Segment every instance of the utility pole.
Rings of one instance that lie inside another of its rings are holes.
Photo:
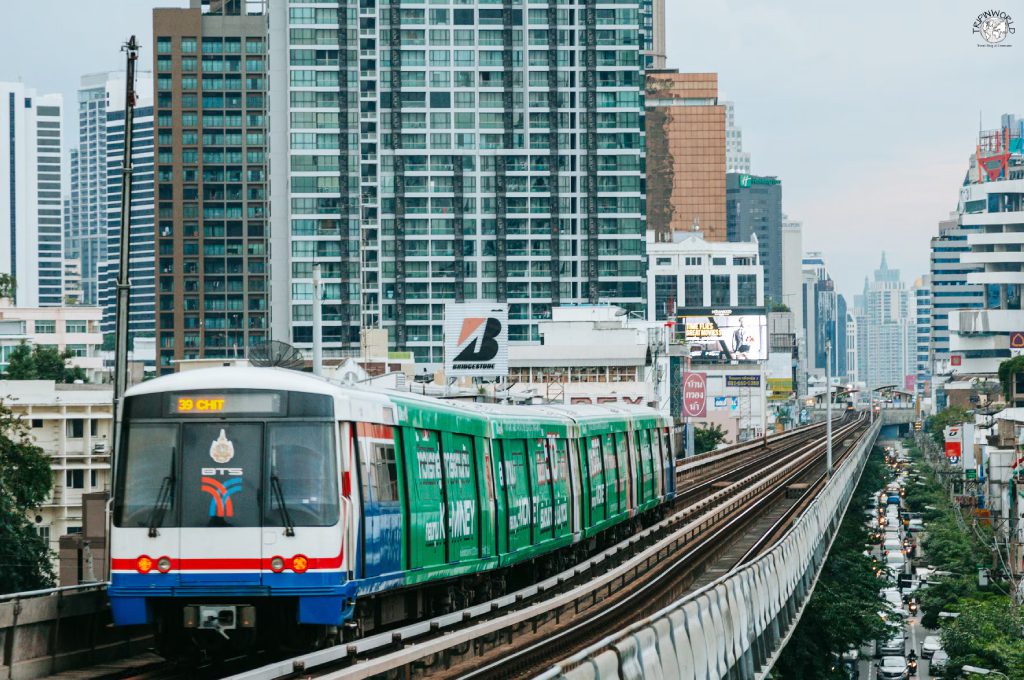
[[[827,478],[831,478],[833,465],[832,436],[832,408],[831,385],[831,339],[827,339],[826,344],[826,435],[827,440],[826,445],[826,474]]]
[[[134,109],[136,104],[135,79],[135,69],[140,49],[134,35],[121,48],[126,54],[126,91],[121,195],[120,199],[121,221],[119,236],[119,266],[116,290],[115,345],[114,408],[115,427],[115,456],[119,445],[119,428],[123,407],[124,394],[127,389],[127,375],[130,284],[129,264],[130,258],[131,199],[133,164],[132,158]]]
[[[321,291],[321,272],[319,263],[313,263],[313,270],[313,374],[319,376],[323,376],[322,324]]]

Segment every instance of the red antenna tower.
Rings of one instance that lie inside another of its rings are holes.
[[[1009,128],[1003,128],[999,130],[986,131],[979,134],[979,141],[976,154],[978,169],[979,183],[1009,178],[1010,138]]]

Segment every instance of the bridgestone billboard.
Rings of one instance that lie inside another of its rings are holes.
[[[445,305],[445,372],[448,377],[503,377],[508,375],[508,305],[483,302],[449,303]]]

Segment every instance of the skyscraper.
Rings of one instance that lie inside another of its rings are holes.
[[[244,356],[249,347],[266,342],[268,331],[268,304],[266,59],[267,19],[260,3],[231,0],[192,0],[190,8],[154,10],[156,179],[157,347],[159,373],[172,371],[174,359]],[[287,269],[285,253],[279,269]],[[287,69],[287,54],[280,68]],[[277,99],[285,100],[283,89]]]
[[[765,297],[778,305],[783,303],[783,241],[782,190],[781,181],[774,177],[764,177],[745,174],[728,173],[726,177],[726,207],[728,240],[740,242],[749,241],[752,234],[756,234],[759,244],[761,261],[765,269]]]
[[[875,270],[873,280],[865,282],[863,314],[857,319],[858,333],[858,364],[862,378],[870,391],[882,387],[894,387],[902,391],[907,385],[907,379],[915,373],[916,367],[912,353],[912,340],[916,322],[912,312],[909,292],[900,278],[899,270],[889,268],[883,251],[879,269]]]
[[[154,153],[152,83],[147,79],[139,84],[150,88],[150,92],[141,92],[134,114],[132,155],[133,161],[131,207],[131,225],[129,261],[129,277],[131,282],[128,330],[135,335],[153,335],[155,313],[154,178]],[[104,309],[102,325],[104,334],[115,332],[117,282],[121,229],[121,206],[122,168],[125,138],[124,91],[114,94],[112,100],[119,105],[108,108],[106,118],[106,191],[102,253],[106,259],[99,264],[97,303]]]
[[[721,103],[725,107],[726,115],[726,172],[731,173],[751,174],[751,164],[750,153],[743,150],[742,129],[735,124],[735,107],[733,102],[727,101]]]
[[[726,194],[726,136],[725,107],[718,102],[717,73],[682,73],[663,71],[647,73],[646,125],[647,147],[648,227],[663,240],[671,240],[671,232],[691,230],[696,221],[707,241],[727,241]]]
[[[360,328],[386,327],[391,347],[412,351],[419,362],[442,362],[444,303],[480,299],[509,303],[511,341],[539,340],[536,322],[549,316],[552,305],[602,301],[640,312],[644,307],[645,194],[644,179],[643,2],[566,1],[537,4],[444,1],[416,6],[396,0],[342,0],[332,4],[292,2],[270,4],[271,109],[274,161],[271,165],[273,277],[273,335],[307,348],[312,344],[313,263],[321,268],[324,347],[329,351],[357,347]],[[275,258],[290,252],[290,268]]]
[[[107,72],[83,75],[78,93],[78,114],[79,146],[71,151],[69,215],[64,225],[65,256],[79,261],[83,304],[94,305],[101,304],[100,272],[106,265],[108,257],[108,163],[110,156],[108,145],[108,118],[120,111],[123,120],[125,85],[125,74],[121,72]],[[148,107],[151,116],[152,82],[150,74],[142,73],[137,76],[136,89],[140,96],[138,106]],[[148,184],[149,222],[152,231],[152,185]],[[104,332],[113,332],[113,319],[104,322]],[[151,175],[152,150],[150,148],[148,173]],[[121,160],[118,156],[115,160],[119,170]],[[140,168],[136,176],[148,172]],[[150,327],[153,312],[150,307]],[[151,119],[148,126],[151,138]]]
[[[938,236],[932,238],[930,244],[930,272],[931,310],[930,351],[933,370],[936,363],[944,365],[949,361],[949,314],[955,310],[981,308],[984,304],[984,285],[968,283],[968,274],[981,271],[982,266],[962,260],[963,254],[971,251],[967,241],[969,234],[979,231],[979,225],[962,225],[957,214],[953,213],[950,217],[938,223]]]
[[[58,94],[41,95],[19,83],[0,83],[0,214],[0,273],[10,273],[17,281],[16,302],[18,306],[55,306],[63,304],[63,192],[61,166],[63,97]]]
[[[932,291],[930,278],[926,275],[917,279],[912,286],[913,327],[912,350],[915,377],[914,384],[914,393],[919,396],[928,396],[931,391],[926,389],[931,381],[931,351],[930,343],[932,323]]]

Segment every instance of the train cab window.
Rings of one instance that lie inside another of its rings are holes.
[[[128,431],[120,458],[114,522],[118,527],[160,527],[172,525],[177,502],[175,486],[177,425],[172,424],[137,424]]]
[[[329,423],[315,422],[285,422],[267,424],[268,453],[263,494],[264,524],[268,526],[297,526],[301,527],[330,526],[337,523],[339,515],[334,429]]]
[[[371,450],[366,482],[370,489],[373,501],[380,502],[398,501],[397,467],[394,445],[371,444]]]

